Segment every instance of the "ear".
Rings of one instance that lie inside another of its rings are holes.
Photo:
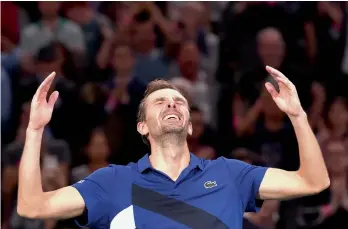
[[[188,131],[187,131],[189,135],[192,135],[193,131],[192,124],[193,123],[189,122]]]
[[[147,135],[149,132],[147,125],[146,126],[145,122],[138,122],[137,125],[137,131],[142,135]]]

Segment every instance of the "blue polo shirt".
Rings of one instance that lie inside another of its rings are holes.
[[[243,213],[247,211],[256,211],[255,199],[267,168],[254,166],[240,161],[221,157],[215,160],[208,160],[200,159],[191,154],[189,166],[183,170],[178,179],[174,182],[167,175],[151,167],[148,155],[146,155],[136,163],[131,163],[126,166],[111,165],[96,171],[86,178],[72,185],[79,191],[85,202],[87,210],[87,224],[78,226],[102,229],[107,228],[114,229],[118,228],[127,229],[186,229],[190,228],[199,229],[228,229],[242,229]]]

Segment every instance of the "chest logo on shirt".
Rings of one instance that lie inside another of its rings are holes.
[[[208,189],[208,188],[212,188],[217,186],[217,185],[216,181],[208,181],[204,183],[204,187]]]

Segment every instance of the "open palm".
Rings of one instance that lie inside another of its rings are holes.
[[[51,94],[48,101],[47,100],[47,94],[53,81],[56,74],[53,72],[44,80],[38,88],[32,100],[30,112],[30,117],[29,121],[28,128],[35,130],[39,130],[45,127],[45,126],[50,120],[52,116],[54,105],[57,100],[59,94],[56,90]]]
[[[277,92],[277,91],[272,84],[267,82],[265,85],[267,90],[271,95],[273,99],[279,108],[284,112],[291,117],[295,117],[300,115],[303,113],[303,109],[300,102],[297,92],[296,88],[290,80],[283,74],[279,71],[271,67],[267,66],[266,65],[266,69],[272,76],[275,79],[279,86],[279,92]]]

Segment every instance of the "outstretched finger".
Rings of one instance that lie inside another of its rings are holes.
[[[293,90],[293,86],[294,87],[292,83],[288,79],[280,78],[282,77],[277,77],[276,80],[278,84],[282,84],[286,87],[291,90]]]
[[[42,82],[37,90],[36,95],[38,99],[42,98],[46,98],[46,96],[48,92],[53,81],[56,74],[57,73],[53,72],[48,76],[47,76],[45,80]]]
[[[288,79],[283,73],[272,67],[268,66],[266,66],[266,70],[275,78],[280,77],[278,78]]]

